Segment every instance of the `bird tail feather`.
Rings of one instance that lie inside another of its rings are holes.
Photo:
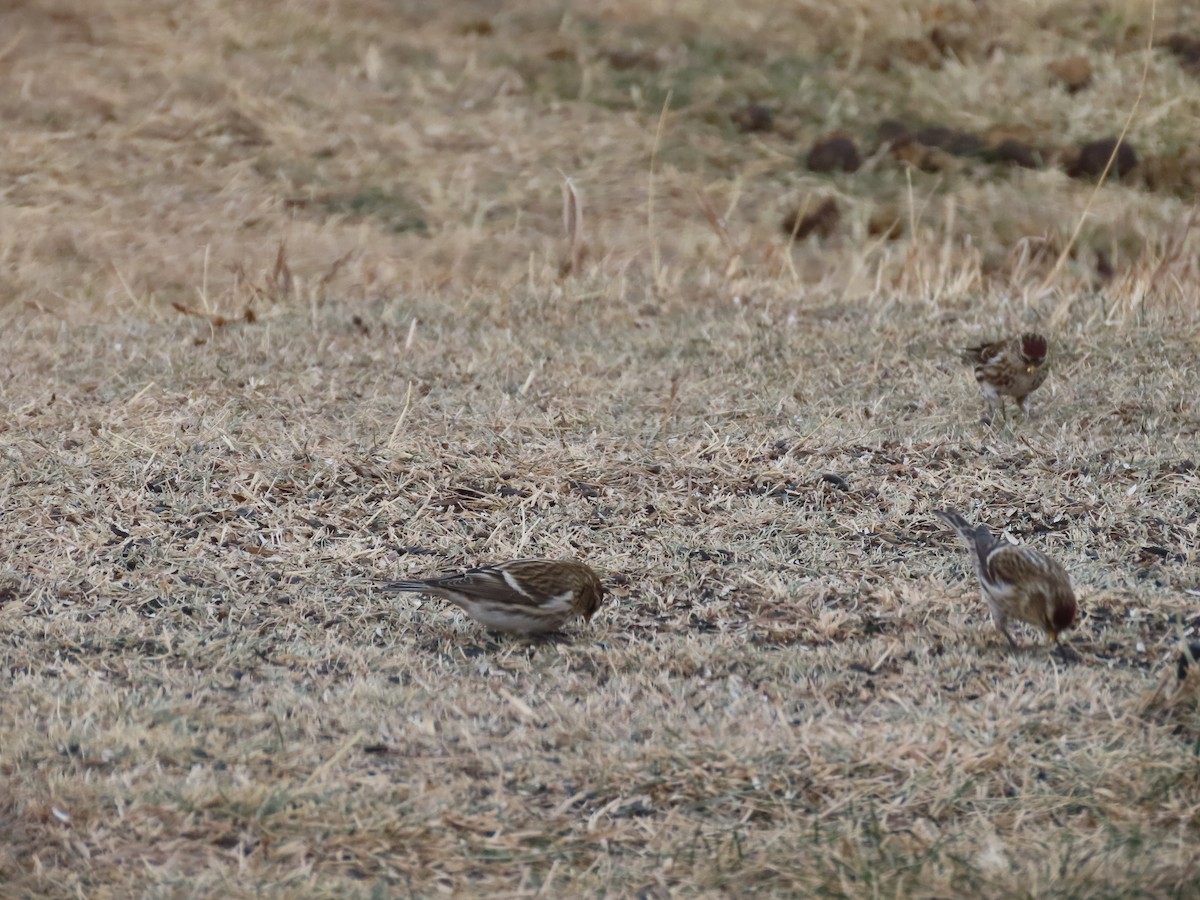
[[[430,587],[427,583],[420,581],[397,581],[386,583],[379,586],[381,590],[387,592],[425,592],[429,591]]]
[[[987,556],[996,544],[997,540],[990,530],[984,525],[973,526],[960,514],[952,509],[934,511],[936,515],[953,528],[972,551],[981,563],[985,561]]]

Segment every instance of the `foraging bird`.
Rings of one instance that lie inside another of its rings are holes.
[[[604,599],[604,589],[596,573],[587,565],[577,561],[526,559],[506,562],[416,581],[399,581],[381,585],[385,591],[425,593],[448,600],[491,630],[513,633],[539,634],[555,631],[571,618],[579,614],[588,622]]]
[[[1008,340],[994,342],[964,349],[963,358],[974,365],[974,375],[983,395],[985,406],[981,421],[986,425],[992,422],[997,411],[1003,409],[1005,395],[1014,397],[1022,412],[1028,415],[1025,403],[1027,397],[1043,383],[1048,373],[1044,365],[1048,350],[1048,341],[1043,335],[1029,332]]]
[[[1058,644],[1060,633],[1076,625],[1078,611],[1075,597],[1068,574],[1059,563],[1033,548],[1015,545],[996,538],[986,526],[973,527],[953,509],[934,512],[959,534],[969,549],[983,598],[989,606],[995,624],[1014,650],[1019,648],[1008,629],[1009,620],[1023,621],[1044,631]]]

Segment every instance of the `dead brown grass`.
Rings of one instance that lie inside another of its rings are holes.
[[[1149,4],[957,5],[806,4],[612,3],[592,11],[552,4],[148,3],[59,1],[0,9],[3,360],[0,366],[0,660],[7,683],[0,702],[0,896],[470,895],[1189,896],[1199,891],[1196,672],[1176,682],[1177,642],[1198,630],[1197,239],[1184,201],[1139,182],[1103,186],[1063,267],[1045,284],[1092,190],[1055,169],[1009,170],[967,160],[942,173],[909,172],[879,153],[853,175],[815,176],[800,167],[811,140],[841,128],[864,142],[879,119],[908,112],[964,129],[1015,120],[1076,143],[1117,132],[1138,88]],[[615,580],[611,603],[571,639],[541,644],[497,640],[434,601],[382,595],[377,580],[518,555],[582,555]],[[929,514],[947,503],[1054,554],[1072,572],[1084,609],[1072,666],[1036,647],[1012,656],[988,622],[962,552]],[[953,348],[1029,325],[1051,331],[1053,376],[1031,400],[1035,418],[980,431],[978,395]],[[1153,57],[1130,141],[1147,154],[1194,141],[1196,81],[1165,52]],[[833,196],[841,213],[830,236],[788,242],[783,215]],[[1046,62],[1082,53],[1092,60],[1092,84],[1072,95],[1047,76]],[[742,135],[728,117],[748,101],[777,109],[775,131]],[[938,67],[901,60],[938,27]],[[902,235],[868,233],[880,210],[902,210]],[[1164,31],[1195,26],[1172,11]]]

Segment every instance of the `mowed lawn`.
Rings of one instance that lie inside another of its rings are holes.
[[[973,4],[750,5],[613,3],[600,8],[536,4],[109,3],[62,2],[1,10],[0,268],[0,896],[956,896],[1185,897],[1200,895],[1200,675],[1179,676],[1179,648],[1200,630],[1197,251],[1188,165],[1200,104],[1186,39],[1197,24],[1146,3],[1029,5],[1007,13]],[[528,555],[586,559],[610,588],[596,618],[546,642],[492,635],[441,600],[380,592],[380,582]],[[964,549],[931,513],[948,505],[1054,557],[1070,572],[1083,613],[1066,659],[1022,625],[1015,654],[992,624]],[[1028,329],[1048,335],[1050,376],[1021,413],[984,428],[978,387],[958,348]],[[1139,162],[1100,187],[1073,153],[1123,131]],[[978,152],[879,139],[884,119],[982,136]],[[808,149],[835,132],[859,150],[855,171],[811,172]],[[997,128],[1036,151],[1033,165],[1012,164],[990,142]],[[1089,81],[1068,87],[1047,65],[1086,57]]]

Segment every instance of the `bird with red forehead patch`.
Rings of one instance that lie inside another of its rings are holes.
[[[1026,622],[1046,633],[1058,644],[1060,634],[1076,625],[1078,614],[1077,602],[1068,574],[1059,563],[1037,550],[996,538],[986,526],[973,527],[958,513],[952,510],[939,510],[934,513],[956,531],[969,549],[983,598],[989,607],[995,624],[1014,650],[1019,648],[1008,629],[1011,620]]]
[[[420,580],[391,582],[381,586],[384,591],[424,593],[450,601],[490,630],[509,633],[540,634],[556,631],[573,617],[582,616],[588,622],[602,603],[605,592],[597,574],[586,564],[573,560],[522,559],[514,560]]]
[[[1027,397],[1045,381],[1047,370],[1044,364],[1048,353],[1048,340],[1040,334],[1029,332],[1010,339],[988,343],[964,349],[963,358],[974,365],[974,374],[983,396],[985,407],[981,422],[991,424],[997,412],[1004,408],[1003,396],[1012,396],[1024,414],[1029,415],[1025,405]]]

